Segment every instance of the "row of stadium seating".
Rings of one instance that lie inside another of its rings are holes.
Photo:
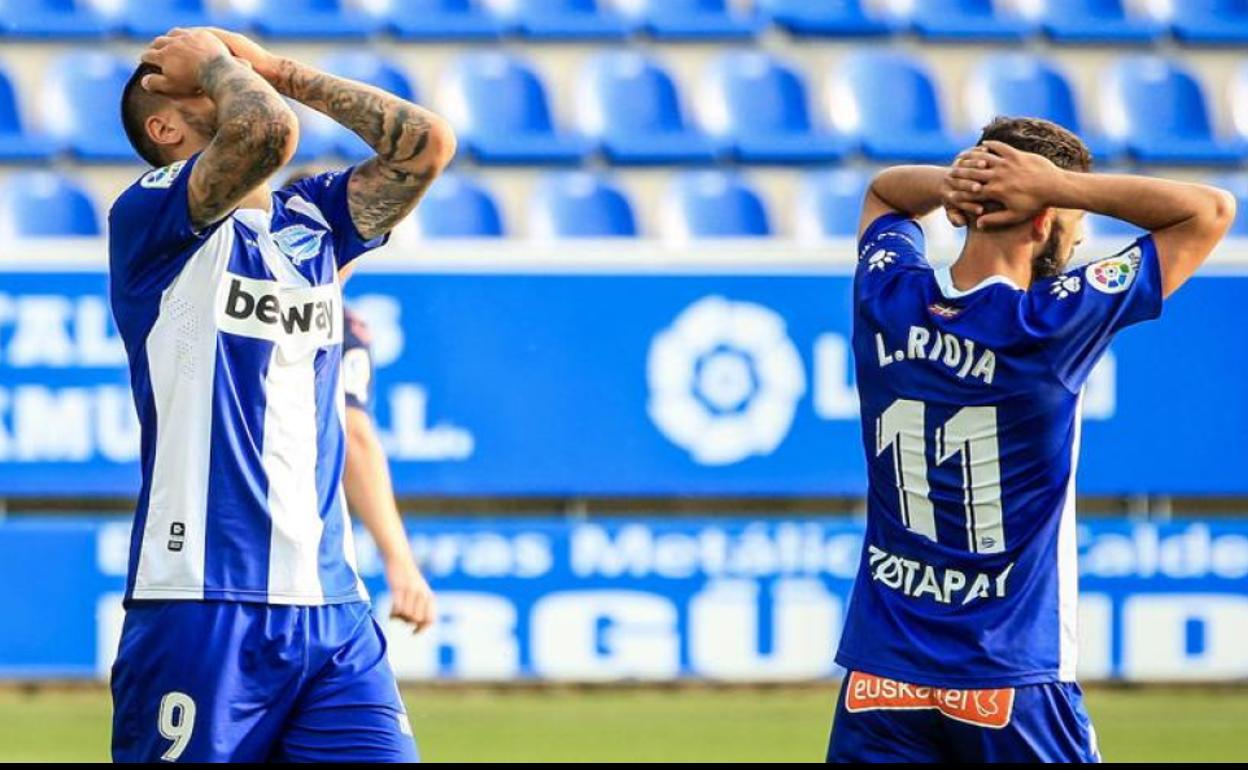
[[[667,187],[659,235],[672,239],[773,236],[774,232],[764,194],[740,174],[717,170],[699,170],[677,174]],[[538,238],[633,237],[650,235],[641,225],[628,191],[609,176],[583,171],[552,172],[539,179],[529,197],[529,235]],[[98,236],[101,232],[100,218],[90,195],[69,177],[40,171],[11,175],[0,184],[0,238]],[[413,224],[423,238],[490,238],[510,235],[500,204],[485,182],[468,175],[451,174],[437,180],[417,211]],[[814,239],[852,236],[856,230],[859,207],[868,179],[868,171],[841,169],[806,173],[800,199],[801,236]],[[1248,237],[1248,173],[1217,178],[1214,182],[1235,191],[1241,202],[1241,214],[1233,234]],[[1089,227],[1093,236],[1126,236],[1136,232],[1129,224],[1097,216]]]
[[[541,40],[586,40],[621,39],[637,34],[674,40],[739,39],[757,36],[773,24],[798,36],[877,36],[912,32],[924,39],[1014,41],[1042,33],[1061,43],[1148,43],[1170,33],[1182,43],[1224,45],[1248,41],[1248,5],[1238,0],[1173,0],[1161,15],[1136,13],[1122,0],[893,0],[755,0],[749,4],[720,0],[391,0],[354,3],[341,0],[137,0],[1,0],[0,32],[11,37],[34,38],[98,37],[117,33],[146,39],[177,26],[213,24],[252,31],[275,39],[362,38],[386,33],[408,40],[495,39],[508,34]]]
[[[815,77],[783,58],[759,50],[729,50],[710,63],[696,89],[696,119],[683,108],[682,88],[661,59],[638,51],[611,48],[591,54],[577,69],[577,131],[556,124],[542,77],[525,57],[483,50],[463,54],[448,62],[432,105],[452,120],[461,136],[461,156],[489,165],[577,164],[600,152],[610,164],[659,165],[728,161],[779,164],[836,163],[859,153],[873,161],[944,161],[972,139],[953,130],[941,110],[937,82],[921,61],[901,52],[866,49],[850,52],[829,75],[828,87],[813,95],[807,82]],[[1080,116],[1071,82],[1054,61],[1030,54],[1002,53],[986,57],[974,68],[965,92],[966,125],[981,125],[997,113],[1045,116],[1084,134],[1099,161],[1208,166],[1236,166],[1248,158],[1248,60],[1239,66],[1229,85],[1233,134],[1218,136],[1204,91],[1196,75],[1177,60],[1144,54],[1122,56],[1109,65],[1101,81],[1099,129]],[[42,126],[20,114],[12,80],[0,70],[0,161],[36,162],[67,151],[76,159],[88,162],[133,162],[135,158],[118,121],[99,119],[116,114],[120,93],[134,65],[120,57],[99,51],[75,51],[58,58],[48,69],[39,97]],[[372,52],[352,51],[332,55],[320,63],[332,72],[368,82],[408,98],[425,98],[398,64]],[[330,157],[361,158],[368,150],[354,135],[320,115],[301,109],[303,124],[299,161]]]

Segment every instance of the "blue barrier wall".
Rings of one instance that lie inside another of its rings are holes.
[[[417,638],[399,624],[388,627],[393,664],[404,679],[495,680],[547,679],[584,681],[697,678],[736,681],[821,679],[841,673],[831,663],[861,545],[861,524],[824,520],[612,520],[575,522],[555,521],[418,521],[410,526],[411,541],[439,595],[440,624]],[[1248,523],[1197,522],[1159,525],[1093,521],[1079,526],[1081,675],[1086,679],[1231,681],[1248,677]],[[125,520],[13,519],[0,526],[0,611],[0,678],[101,677],[113,657],[119,632],[129,526]],[[379,561],[367,538],[360,539],[360,565],[382,616],[387,602]]]
[[[387,273],[373,271],[353,278],[347,294],[373,327],[378,361],[378,414],[402,494],[455,495],[591,494],[860,495],[863,472],[848,342],[850,317],[847,275],[590,274],[574,275]],[[1248,276],[1196,278],[1169,302],[1162,320],[1123,333],[1095,375],[1085,401],[1086,428],[1079,483],[1082,493],[1248,494],[1248,398],[1248,336],[1241,332]],[[0,272],[0,494],[135,494],[138,437],[120,342],[113,327],[100,272]]]

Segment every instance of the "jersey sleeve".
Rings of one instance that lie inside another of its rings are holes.
[[[347,169],[328,172],[305,178],[286,188],[293,194],[303,198],[317,207],[331,230],[337,267],[342,268],[361,255],[386,243],[389,237],[388,233],[368,241],[361,237],[351,216],[348,203],[348,183],[355,166]]]
[[[931,269],[925,257],[925,238],[923,230],[917,221],[900,213],[890,212],[879,217],[869,225],[860,238],[858,245],[858,260],[854,282],[856,303],[875,293],[896,274],[907,268]]]
[[[1141,238],[1119,254],[1095,261],[1051,279],[1037,282],[1028,293],[1028,325],[1046,352],[1053,369],[1061,381],[1073,391],[1080,388],[1116,333],[1130,326],[1160,316],[1163,301],[1160,268],[1153,238],[1149,235]]]
[[[115,268],[125,275],[135,278],[146,271],[169,267],[179,254],[186,254],[189,247],[208,238],[222,222],[217,222],[198,230],[193,226],[189,209],[188,186],[192,170],[199,156],[149,171],[119,197],[109,212],[109,237],[111,258]]]
[[[373,383],[374,367],[368,329],[361,318],[348,310],[345,316],[342,373],[347,407],[363,410],[371,414],[373,407]]]

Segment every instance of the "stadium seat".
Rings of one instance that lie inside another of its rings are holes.
[[[616,12],[602,0],[512,0],[513,19],[520,33],[532,39],[545,40],[602,39],[618,39],[626,37],[635,26],[628,18]]]
[[[96,209],[88,194],[66,177],[46,171],[31,171],[8,176],[0,187],[0,238],[98,236],[101,232]]]
[[[972,138],[960,139],[950,135],[944,128],[935,86],[930,76],[920,63],[904,54],[887,51],[863,51],[848,55],[829,82],[829,109],[832,123],[844,134],[860,139],[866,156],[879,161],[910,161],[943,162],[951,160]]]
[[[1135,55],[1121,58],[1109,69],[1101,110],[1107,132],[1113,137],[1125,140],[1131,154],[1141,162],[1163,164],[1224,165],[1237,163],[1245,156],[1242,142],[1224,141],[1214,136],[1205,97],[1195,77],[1177,62],[1150,55]]]
[[[366,37],[381,30],[383,23],[382,19],[342,0],[264,0],[258,3],[243,3],[236,5],[256,32],[266,37],[281,39],[334,39]]]
[[[1176,39],[1183,43],[1195,45],[1234,45],[1248,42],[1248,0],[1179,0],[1171,4],[1172,13],[1171,24]]]
[[[481,4],[481,0],[390,0],[387,16],[389,29],[401,39],[414,40],[441,40],[450,39],[473,40],[487,40],[499,38],[506,28],[503,22]]]
[[[594,145],[583,137],[558,133],[553,125],[545,89],[537,74],[526,61],[501,53],[483,51],[464,55],[446,70],[442,88],[444,112],[459,132],[461,150],[485,164],[578,163],[592,151]]]
[[[588,172],[570,171],[550,175],[538,182],[531,212],[531,232],[538,237],[577,238],[590,237],[635,237],[638,233],[636,219],[630,202],[621,188],[600,176]]]
[[[347,50],[332,54],[321,60],[320,67],[331,74],[369,84],[407,100],[415,101],[415,94],[408,78],[395,63],[367,50]],[[332,148],[341,156],[353,161],[359,161],[370,157],[375,153],[353,131],[331,121],[333,126],[331,140]]]
[[[763,237],[772,234],[766,208],[759,194],[741,178],[733,173],[717,170],[685,172],[674,178],[669,191],[670,205],[664,206],[665,231],[679,240],[690,237],[701,238]]]
[[[6,73],[0,70],[0,162],[25,162],[45,160],[55,152],[56,146],[50,139],[32,133],[22,121],[12,83]]]
[[[1024,53],[991,54],[972,69],[965,94],[967,117],[977,126],[986,124],[998,115],[1041,117],[1062,125],[1080,135],[1098,161],[1113,161],[1122,157],[1125,150],[1124,143],[1084,129],[1079,118],[1070,82],[1052,61]]]
[[[798,163],[832,161],[842,158],[852,147],[848,140],[838,135],[817,130],[812,123],[806,87],[801,74],[794,68],[772,56],[758,51],[739,51],[723,54],[709,68],[699,98],[703,122],[715,135],[723,135],[732,140],[736,157],[743,162],[774,163]]]
[[[1092,213],[1088,213],[1085,218],[1085,235],[1093,239],[1106,240],[1130,241],[1145,234],[1144,230],[1123,220]]]
[[[1248,238],[1248,173],[1238,173],[1222,176],[1211,180],[1212,184],[1227,190],[1235,196],[1238,202],[1237,215],[1229,233],[1232,237],[1243,238]]]
[[[795,36],[802,37],[843,37],[874,36],[892,34],[894,26],[889,20],[871,15],[864,11],[863,0],[826,0],[820,3],[813,3],[808,0],[757,0],[758,5],[763,12],[769,15],[774,23]]]
[[[35,39],[100,37],[111,31],[109,21],[86,0],[0,0],[0,31],[6,36]]]
[[[1035,30],[1033,22],[1009,11],[1004,4],[998,8],[993,0],[913,0],[913,7],[910,17],[911,24],[921,37],[935,41],[1012,41],[1021,40]]]
[[[242,17],[223,8],[219,8],[204,0],[121,0],[115,10],[115,18],[125,34],[145,41],[164,34],[173,27],[204,26],[214,26],[234,29],[241,28],[245,23]]]
[[[747,14],[733,11],[726,0],[646,0],[644,15],[644,30],[657,39],[716,39],[749,38],[757,35],[762,26],[762,16],[756,12]]]
[[[1041,27],[1054,42],[1077,44],[1152,43],[1164,32],[1164,26],[1152,18],[1127,14],[1123,0],[1045,0]]]
[[[64,54],[52,61],[46,69],[47,77],[41,92],[41,112],[47,133],[67,147],[80,160],[92,162],[135,162],[137,158],[125,135],[117,115],[124,86],[136,65],[113,55],[97,51],[83,51]]]
[[[838,169],[810,173],[803,182],[799,206],[797,228],[799,237],[808,240],[829,238],[856,237],[863,200],[870,180],[870,173],[855,169]]]
[[[468,238],[499,237],[504,234],[503,222],[497,202],[486,188],[470,178],[452,172],[439,177],[431,186],[416,211],[422,235],[428,238]]]
[[[599,54],[591,58],[585,66],[578,82],[577,99],[581,128],[588,135],[599,138],[608,160],[618,165],[712,162],[726,149],[722,143],[687,125],[674,82],[669,73],[655,60],[643,54],[627,50],[616,50]]]

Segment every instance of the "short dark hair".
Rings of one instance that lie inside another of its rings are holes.
[[[125,85],[121,101],[121,117],[124,129],[130,143],[139,156],[151,166],[158,167],[165,165],[166,161],[160,147],[148,134],[145,123],[147,119],[161,105],[161,98],[145,90],[140,83],[145,75],[161,73],[160,67],[147,63],[140,63]]]
[[[1090,171],[1092,164],[1092,155],[1084,142],[1073,132],[1051,121],[1039,118],[998,116],[982,129],[979,144],[991,140],[1000,141],[1022,151],[1041,155],[1060,168],[1080,172]]]

